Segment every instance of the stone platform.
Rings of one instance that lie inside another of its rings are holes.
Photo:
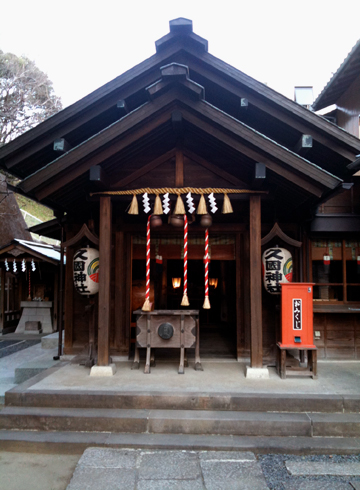
[[[3,444],[25,444],[31,439],[37,438],[38,443],[60,439],[66,444],[70,442],[81,445],[111,445],[118,447],[146,447],[177,448],[181,447],[245,449],[296,452],[303,450],[319,452],[334,451],[334,445],[341,452],[360,452],[360,416],[359,363],[319,363],[319,380],[306,378],[281,380],[271,367],[269,379],[248,380],[243,374],[247,365],[235,362],[218,363],[204,361],[204,372],[193,370],[191,364],[182,377],[177,374],[177,364],[158,363],[150,375],[140,371],[131,371],[131,362],[118,362],[116,374],[110,378],[89,377],[89,368],[64,362],[23,383],[5,394],[5,406],[0,413],[0,439]]]

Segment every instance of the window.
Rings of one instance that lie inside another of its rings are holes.
[[[315,283],[314,290],[314,300],[333,304],[353,302],[360,302],[360,264],[358,264],[357,259],[360,254],[360,241],[336,240],[313,240],[311,243],[311,258],[310,281]]]

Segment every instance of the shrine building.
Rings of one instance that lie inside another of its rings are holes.
[[[108,368],[117,356],[137,356],[150,355],[149,345],[156,348],[156,355],[174,339],[201,358],[248,360],[249,370],[264,370],[275,361],[281,329],[281,284],[289,282],[311,284],[314,333],[312,341],[320,359],[360,359],[360,185],[351,167],[360,153],[360,139],[208,53],[208,41],[193,32],[192,21],[182,18],[170,21],[170,32],[155,43],[155,54],[0,149],[0,167],[22,179],[17,190],[54,209],[57,220],[42,226],[42,235],[61,238],[66,259],[58,295],[58,326],[65,331],[64,355],[81,354],[90,346],[96,368]],[[85,280],[87,270],[99,292],[92,295]],[[156,313],[162,317],[154,332],[149,326]],[[100,251],[90,257],[87,248]],[[179,350],[171,350],[179,360]],[[154,340],[155,331],[162,339]]]

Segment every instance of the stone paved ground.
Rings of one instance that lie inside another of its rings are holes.
[[[352,456],[317,456],[267,455],[255,456],[252,452],[220,451],[139,450],[102,448],[88,448],[79,461],[67,490],[123,490],[252,490],[360,490],[360,455]]]
[[[0,359],[16,352],[18,352],[28,348],[41,342],[41,338],[37,339],[39,340],[4,340],[0,339]]]

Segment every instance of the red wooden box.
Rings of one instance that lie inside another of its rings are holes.
[[[286,284],[281,284],[281,341],[280,345],[282,348],[297,349],[315,348],[313,341],[313,283],[288,283]]]

